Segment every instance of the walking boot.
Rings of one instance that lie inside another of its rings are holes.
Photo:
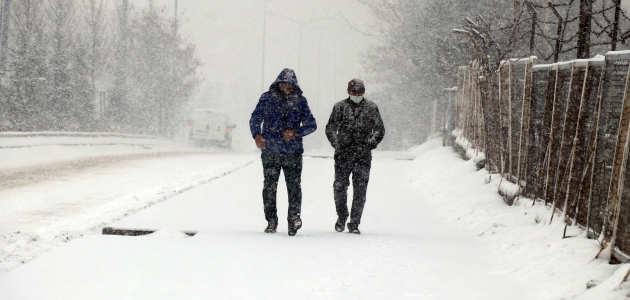
[[[335,224],[335,230],[338,232],[342,232],[345,230],[346,222],[347,218],[338,217],[337,221]]]
[[[267,227],[264,231],[266,233],[275,233],[277,228],[277,222],[275,222],[271,221],[273,222],[268,222],[268,226]]]
[[[359,234],[360,234],[360,230],[358,229],[358,225],[357,225],[351,221],[351,222],[348,223],[347,226],[350,233]]]
[[[299,215],[297,215],[290,220],[288,224],[288,235],[290,236],[294,236],[297,232],[297,230],[301,228],[302,224],[302,222]]]

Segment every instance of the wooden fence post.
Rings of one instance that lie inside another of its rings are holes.
[[[555,170],[551,170],[555,176],[553,188],[553,207],[558,209],[564,212],[566,207],[565,203],[568,183],[568,174],[569,168],[567,168],[574,153],[571,149],[575,149],[575,130],[577,124],[584,85],[588,64],[588,60],[575,60],[571,65],[572,70],[570,80],[563,116],[562,124],[558,131],[560,137],[558,147],[558,163]]]
[[[527,164],[526,165],[528,154],[528,141],[530,130],[530,116],[532,97],[532,66],[536,63],[537,59],[534,55],[525,61],[525,71],[523,83],[522,103],[520,121],[521,125],[520,130],[519,146],[517,172],[517,179],[516,183],[518,184],[520,189],[526,186]]]
[[[589,229],[593,229],[593,236],[597,237],[604,231],[605,236],[608,240],[613,231],[608,221],[611,208],[608,204],[609,195],[614,169],[619,173],[618,166],[614,166],[620,120],[628,77],[630,54],[608,53],[605,60],[605,71],[600,93],[600,110],[597,127],[597,136],[593,169],[593,179],[590,210],[588,219]]]
[[[509,177],[510,172],[509,168],[510,164],[510,143],[509,145],[510,137],[510,110],[509,106],[510,90],[510,61],[505,61],[500,64],[499,73],[499,95],[500,133],[501,149],[500,153],[501,161],[501,165],[500,172],[503,177]]]
[[[590,194],[592,167],[594,159],[594,146],[598,108],[598,93],[603,71],[604,62],[603,57],[589,60],[583,84],[579,109],[578,118],[575,130],[575,141],[573,145],[571,158],[569,165],[565,202],[568,206],[567,213],[567,225],[573,219],[576,224],[586,225],[587,214]]]
[[[559,63],[558,67],[552,114],[550,134],[549,145],[549,153],[547,161],[545,191],[543,195],[547,203],[553,202],[555,194],[556,170],[558,169],[562,139],[562,135],[569,92],[572,70],[572,64],[568,62],[563,63]]]
[[[544,152],[546,147],[543,146],[543,127],[545,112],[545,106],[547,98],[547,84],[551,65],[537,65],[532,67],[531,97],[529,131],[527,146],[527,172],[525,176],[525,180],[527,184],[523,192],[524,196],[535,200],[541,196],[538,192],[538,187],[541,180],[540,172],[544,158]]]

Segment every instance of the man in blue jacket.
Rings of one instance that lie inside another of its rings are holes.
[[[257,147],[262,150],[261,158],[264,172],[263,200],[265,217],[268,223],[265,233],[275,233],[278,225],[276,198],[277,187],[280,171],[283,169],[288,192],[289,204],[287,219],[288,223],[288,235],[293,236],[302,225],[302,221],[300,217],[302,196],[301,189],[301,181],[303,145],[302,141],[303,137],[315,131],[317,127],[316,122],[310,110],[306,99],[302,94],[294,71],[290,69],[284,69],[270,86],[269,91],[262,94],[250,120],[250,129]]]

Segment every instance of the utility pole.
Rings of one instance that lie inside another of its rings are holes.
[[[304,24],[310,23],[316,21],[327,20],[333,18],[327,17],[315,19],[314,20],[312,16],[310,19],[302,21],[297,21],[291,18],[282,15],[272,14],[273,15],[279,16],[288,20],[292,22],[300,25],[299,36],[299,42],[298,63],[298,67],[297,72],[299,75],[301,68],[301,60],[302,40],[302,36],[303,28]]]
[[[123,0],[123,4],[122,25],[121,23],[122,29],[121,44],[122,48],[121,63],[122,66],[126,66],[127,62],[128,28],[128,0]],[[127,84],[126,83],[126,72],[123,72],[123,83]]]
[[[322,67],[321,58],[321,32],[318,37],[318,65],[317,86],[317,99],[316,116],[318,117],[322,117],[322,119],[325,119],[325,115],[323,118],[322,115],[322,107],[323,105],[321,99],[321,65]],[[323,135],[320,135],[321,139],[320,145],[325,145],[326,141],[327,140],[323,139]]]
[[[0,72],[5,73],[6,71],[6,62],[8,43],[8,34],[10,19],[10,10],[11,12],[10,6],[11,0],[4,0],[2,6],[1,28],[0,29],[1,34],[0,41]]]
[[[128,115],[126,99],[127,90],[126,83],[127,54],[128,34],[127,22],[128,20],[128,0],[122,0],[120,24],[120,38],[118,50],[120,54],[120,58],[117,65],[117,69],[113,92],[111,96],[109,118],[113,123],[111,124],[120,131],[126,131],[130,128],[127,128],[128,122]]]
[[[266,30],[266,26],[267,4],[267,0],[263,0],[264,2],[264,12],[263,33],[262,54],[262,67],[261,88],[261,95],[265,90],[264,86],[265,84],[264,80],[265,72],[265,50]]]
[[[321,104],[320,96],[321,86],[321,34],[319,35],[318,48],[318,67],[317,88],[317,110],[318,116],[321,111],[320,109],[322,105]]]
[[[298,57],[298,74],[302,74],[300,73],[301,69],[301,59],[302,41],[302,36],[303,22],[300,22],[299,46]]]
[[[175,36],[177,34],[178,24],[178,0],[175,0],[174,13],[174,32]]]
[[[168,129],[172,128],[174,116],[174,112],[172,104],[174,100],[169,101],[161,97],[160,102],[161,104],[159,108],[160,110],[160,116],[159,133],[163,136],[172,136],[172,131]],[[171,76],[174,78],[177,76],[176,67],[176,61],[175,57],[177,50],[177,42],[178,20],[178,0],[174,0],[174,8],[173,31],[173,38],[169,56],[169,60]],[[175,90],[175,94],[171,95],[173,98],[177,97],[177,93]]]

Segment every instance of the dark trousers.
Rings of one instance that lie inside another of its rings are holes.
[[[294,217],[299,215],[301,211],[302,194],[301,189],[301,177],[303,160],[302,159],[302,154],[275,154],[262,152],[261,157],[263,166],[264,176],[263,200],[265,217],[268,222],[278,222],[276,202],[277,187],[281,169],[283,170],[288,193],[289,206],[288,211],[287,220],[291,220]]]
[[[350,216],[351,222],[355,227],[359,225],[366,199],[366,195],[371,165],[371,158],[357,157],[350,155],[335,155],[335,179],[333,187],[335,204],[338,217],[345,219],[349,216],[347,204],[347,191],[350,183],[349,178],[352,174],[353,196],[352,208]]]

